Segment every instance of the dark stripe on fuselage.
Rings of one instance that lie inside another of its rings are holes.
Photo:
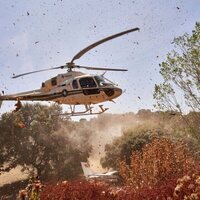
[[[10,96],[0,96],[0,100],[18,100],[16,99],[23,100],[27,100],[40,101],[44,101],[53,100],[59,98],[64,97],[62,93],[63,92],[58,92],[60,93],[47,94],[39,95],[35,95],[19,96],[14,96],[16,97]],[[83,88],[85,89],[75,90],[68,91],[68,93],[66,97],[68,96],[80,94],[84,94],[84,91],[89,90],[97,90],[102,91],[110,89],[113,89],[115,91],[120,90],[117,88]],[[91,95],[97,95],[98,93],[96,94],[88,94]]]
[[[89,88],[85,88],[87,89],[76,90],[68,91],[68,93],[66,97],[73,95],[82,94],[84,94],[84,90],[92,90],[96,89],[95,90],[99,89],[99,91],[104,91],[104,89],[114,89],[114,90],[117,88],[95,88],[91,89]],[[48,98],[40,99],[41,100],[45,100],[49,101],[47,100],[52,100],[63,97],[62,93],[56,93],[58,94],[53,94],[49,95],[49,96]],[[92,95],[98,95],[96,94],[89,94]]]

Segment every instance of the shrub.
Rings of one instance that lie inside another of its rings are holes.
[[[120,170],[120,174],[126,184],[141,188],[145,186],[150,186],[150,187],[158,185],[168,181],[168,180],[178,178],[193,172],[197,167],[199,163],[196,162],[188,149],[186,144],[180,141],[173,142],[169,139],[165,138],[155,138],[152,142],[146,145],[141,151],[133,152],[131,159],[131,164],[127,165],[125,161],[121,161],[119,165]]]
[[[113,199],[113,195],[108,189],[107,185],[99,183],[91,183],[86,181],[80,182],[69,182],[65,181],[61,183],[56,185],[50,185],[46,186],[42,193],[40,198],[46,200],[53,200],[51,199],[58,200],[71,200],[75,199],[82,200],[109,200]]]

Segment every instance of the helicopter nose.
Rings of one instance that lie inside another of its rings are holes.
[[[104,92],[107,96],[108,97],[112,99],[117,97],[121,95],[122,93],[122,89],[121,89],[117,87],[112,87],[114,88],[106,88],[105,87]]]
[[[121,95],[122,93],[122,89],[120,88],[116,88],[114,89],[115,93],[115,97],[117,97]]]

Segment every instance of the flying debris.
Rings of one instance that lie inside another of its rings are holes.
[[[99,45],[108,41],[124,35],[135,31],[139,31],[139,28],[134,28],[110,36],[102,39],[90,45],[83,49],[74,56],[70,61],[63,65],[56,67],[38,70],[17,75],[13,74],[12,78],[16,78],[35,73],[59,69],[66,69],[67,73],[60,74],[50,79],[43,82],[40,89],[33,90],[15,94],[7,95],[0,96],[0,101],[17,101],[16,106],[15,113],[21,108],[21,101],[51,101],[55,102],[59,104],[66,104],[70,105],[70,112],[65,113],[65,115],[72,116],[99,114],[103,113],[109,109],[104,107],[100,104],[97,111],[93,110],[92,104],[96,104],[108,101],[112,101],[118,97],[122,94],[122,89],[120,88],[114,83],[102,75],[94,75],[88,74],[78,71],[73,70],[78,69],[112,71],[127,71],[127,69],[119,68],[111,68],[91,66],[87,66],[77,65],[74,61],[80,58],[89,51]],[[83,105],[85,108],[85,110],[80,112],[76,111],[75,109],[77,105]],[[39,42],[40,41],[36,41],[35,44]]]
[[[15,105],[16,108],[15,109],[13,112],[16,112],[20,110],[22,106],[22,105],[19,99],[18,99],[16,104]]]

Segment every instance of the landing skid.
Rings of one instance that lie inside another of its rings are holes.
[[[71,106],[70,104],[70,111],[72,112],[67,113],[67,112],[59,115],[61,115],[70,116],[68,117],[75,116],[79,116],[92,115],[101,114],[108,110],[110,108],[103,108],[103,105],[99,105],[100,110],[96,112],[93,112],[93,107],[92,107],[89,105],[85,105],[85,111],[78,112],[76,111],[75,110],[76,105]]]

